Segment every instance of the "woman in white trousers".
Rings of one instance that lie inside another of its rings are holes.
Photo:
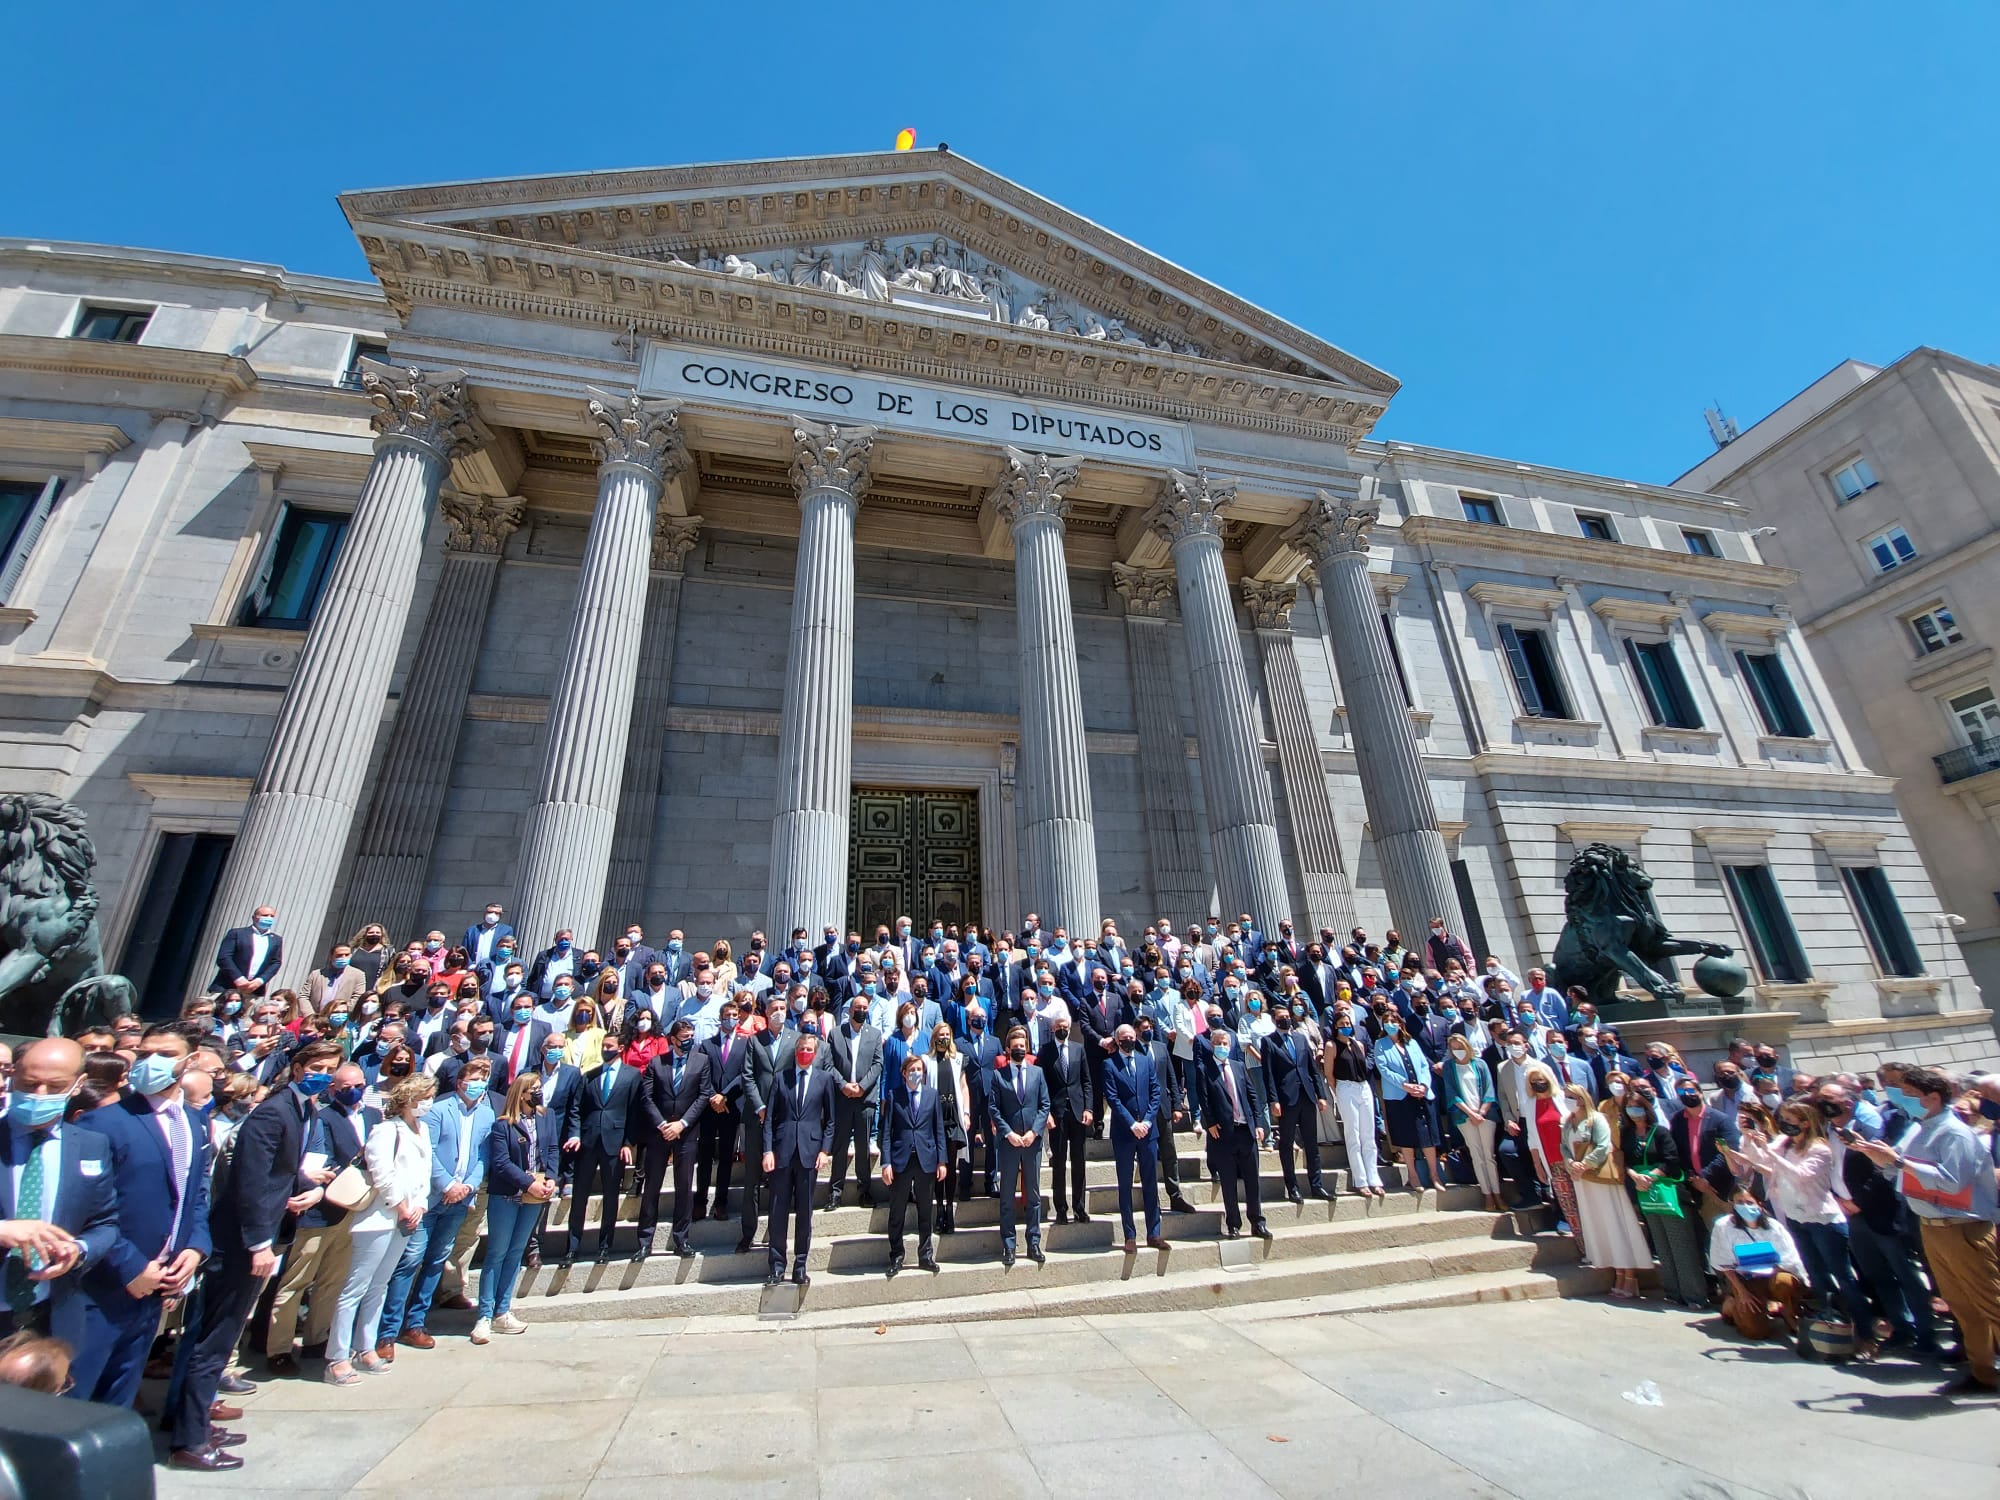
[[[1378,1163],[1375,1101],[1369,1078],[1369,1055],[1367,1045],[1358,1037],[1351,1008],[1343,1002],[1336,1005],[1331,1034],[1327,1037],[1321,1060],[1327,1077],[1332,1085],[1345,1148],[1350,1189],[1359,1196],[1385,1198]]]
[[[409,1235],[421,1221],[429,1198],[432,1146],[422,1120],[436,1091],[436,1080],[420,1073],[397,1082],[385,1101],[385,1118],[370,1132],[363,1155],[375,1197],[354,1224],[349,1269],[329,1329],[325,1381],[337,1385],[357,1384],[360,1372],[377,1373],[390,1368],[373,1350],[387,1289]]]

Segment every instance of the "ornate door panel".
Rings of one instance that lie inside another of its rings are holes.
[[[896,916],[909,915],[923,931],[931,918],[959,924],[980,919],[978,798],[975,792],[862,787],[854,789],[851,802],[848,918],[850,927],[871,938],[877,926],[892,926]]]

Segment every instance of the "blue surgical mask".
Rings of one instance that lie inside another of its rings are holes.
[[[569,938],[566,937],[562,938],[558,938],[555,945],[557,951],[561,953],[566,953],[570,951],[573,945],[573,940]]]
[[[468,1103],[476,1104],[481,1100],[488,1090],[488,1082],[483,1080],[476,1080],[465,1083],[464,1094]]]
[[[1747,1225],[1754,1225],[1761,1216],[1761,1210],[1757,1204],[1738,1203],[1733,1205],[1734,1211],[1738,1218]]]
[[[683,941],[680,939],[671,939],[667,945],[667,952],[674,954],[679,954],[683,949]]]
[[[514,1021],[518,1024],[528,1022],[532,1016],[532,1007],[515,1007],[512,1013]]]
[[[335,956],[331,961],[331,967],[336,972],[344,970],[349,966],[351,959],[346,956]]]
[[[50,1095],[30,1095],[17,1091],[10,1094],[9,1115],[27,1128],[36,1129],[54,1125],[62,1119],[70,1099],[70,1094]]]
[[[242,1004],[240,1000],[231,999],[224,1002],[223,1009],[224,1016],[233,1016],[241,1012]]]
[[[1885,1090],[1887,1102],[1911,1117],[1922,1117],[1924,1110],[1917,1100],[1900,1087],[1890,1087]]]
[[[553,988],[553,996],[558,1002],[571,1000],[574,995],[573,987],[565,985],[559,985]]]
[[[331,1084],[332,1074],[328,1072],[310,1072],[298,1081],[297,1088],[308,1097],[315,1097],[325,1092]]]
[[[516,950],[511,945],[498,948],[498,956],[503,963],[513,957]]]
[[[350,1110],[358,1107],[366,1094],[363,1086],[355,1085],[333,1092],[330,1096],[341,1106]]]
[[[151,1097],[165,1092],[175,1084],[175,1060],[167,1055],[156,1053],[139,1058],[129,1070],[128,1081],[139,1094]]]
[[[255,929],[260,933],[269,933],[275,929],[275,918],[268,916],[255,917]]]

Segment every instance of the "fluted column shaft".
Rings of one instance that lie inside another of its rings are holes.
[[[1220,901],[1226,913],[1248,912],[1267,931],[1291,914],[1273,805],[1252,708],[1246,667],[1223,559],[1220,512],[1234,498],[1233,488],[1210,485],[1206,477],[1171,472],[1166,493],[1153,510],[1154,525],[1170,544],[1182,614],[1200,749],[1201,777]]]
[[[801,526],[794,585],[771,849],[767,930],[783,936],[800,927],[816,933],[827,924],[844,925],[851,783],[854,628],[854,533],[856,516],[867,484],[873,429],[839,427],[796,421],[793,476],[800,492]]]
[[[580,948],[591,944],[604,901],[636,688],[656,509],[665,476],[685,463],[674,406],[632,398],[599,397],[589,405],[599,430],[600,473],[598,495],[580,572],[576,610],[549,707],[549,727],[538,788],[522,840],[514,923],[527,943],[544,946],[562,928],[574,931]]]
[[[1022,892],[1023,906],[1073,934],[1094,932],[1101,915],[1088,758],[1072,606],[1065,554],[1066,487],[1076,479],[1077,463],[1009,448],[1008,470],[991,501],[1009,525],[1015,550],[1021,739],[1018,778],[1023,861]]]
[[[196,984],[205,982],[223,930],[246,923],[260,904],[276,909],[279,931],[291,936],[272,988],[297,985],[323,955],[316,950],[350,835],[390,678],[409,619],[423,538],[454,453],[470,448],[475,438],[459,372],[389,370],[371,365],[363,369],[364,388],[378,407],[376,452],[355,506],[343,546],[321,598],[218,888],[197,960]]]
[[[1448,855],[1407,708],[1380,621],[1381,610],[1368,575],[1367,531],[1380,516],[1370,485],[1359,496],[1337,496],[1321,490],[1306,517],[1286,534],[1291,545],[1313,558],[1330,616],[1328,624],[1347,708],[1346,716],[1376,852],[1395,925],[1402,933],[1425,933],[1432,917],[1443,916],[1451,933],[1463,937],[1464,928]]]
[[[1144,570],[1113,564],[1114,582],[1126,604],[1126,635],[1135,705],[1141,779],[1152,885],[1151,915],[1167,917],[1177,932],[1209,914],[1212,886],[1203,870],[1179,706],[1179,686],[1172,677],[1167,615],[1176,586],[1170,570]]]

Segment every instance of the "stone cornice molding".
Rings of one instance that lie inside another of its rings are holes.
[[[1066,520],[1072,504],[1068,491],[1078,477],[1081,459],[1029,452],[1010,446],[1003,447],[1005,470],[1000,481],[988,496],[988,502],[1012,532],[1025,522],[1049,517],[1059,524]]]
[[[1337,558],[1354,555],[1367,556],[1371,528],[1380,520],[1380,504],[1373,483],[1365,481],[1354,496],[1317,488],[1304,516],[1282,534],[1285,543],[1314,561],[1321,569]]]
[[[1713,858],[1733,857],[1763,859],[1770,843],[1777,835],[1774,829],[1761,827],[1697,826],[1691,830],[1692,837],[1708,849]]]
[[[1831,862],[1839,868],[1875,866],[1881,864],[1880,847],[1887,835],[1876,830],[1837,830],[1821,829],[1811,832],[1812,841],[1826,852]]]
[[[1607,596],[1591,601],[1589,609],[1608,624],[1619,623],[1663,630],[1682,617],[1682,607],[1670,601],[1652,601]]]
[[[1177,585],[1174,572],[1170,569],[1144,569],[1113,561],[1112,570],[1114,586],[1123,599],[1127,617],[1163,620],[1170,616],[1177,600]]]
[[[131,443],[131,436],[115,424],[25,417],[0,417],[0,456],[12,463],[39,464],[54,469],[80,468],[86,476],[97,474],[106,458]]]
[[[448,552],[498,556],[504,548],[507,539],[520,525],[526,501],[521,497],[483,498],[448,492],[440,497],[440,508],[448,527],[445,547]]]
[[[1298,587],[1291,583],[1266,583],[1247,577],[1242,585],[1245,602],[1255,631],[1288,634],[1290,627],[1290,614],[1296,603]]]
[[[691,462],[680,430],[680,406],[678,402],[642,397],[635,393],[622,396],[592,388],[585,406],[594,431],[593,447],[600,469],[621,466],[639,469],[662,485],[685,471]]]
[[[237,397],[258,384],[255,368],[239,356],[163,346],[17,334],[0,334],[0,369],[113,380],[130,392],[135,383],[188,387],[225,398]],[[133,399],[129,393],[123,405],[156,406],[160,403]],[[186,401],[184,394],[173,400]]]
[[[1547,589],[1482,580],[1469,586],[1465,592],[1480,605],[1506,611],[1548,617],[1567,602],[1567,595],[1560,589]]]
[[[1612,571],[1630,571],[1735,591],[1747,589],[1769,591],[1775,598],[1797,581],[1799,575],[1791,569],[1628,544],[1423,515],[1405,515],[1397,532],[1402,541],[1448,554],[1459,561],[1472,561],[1500,554],[1537,558],[1556,568],[1595,580]]]
[[[651,568],[653,572],[680,575],[684,573],[685,560],[697,540],[704,521],[700,516],[677,516],[663,510],[656,515],[651,546]]]
[[[1789,616],[1755,614],[1723,610],[1710,610],[1698,616],[1704,628],[1723,639],[1732,637],[1752,641],[1775,642],[1787,633],[1791,624]]]
[[[479,447],[485,437],[476,421],[461,371],[451,369],[428,371],[415,367],[402,368],[363,359],[360,369],[362,389],[376,409],[371,419],[378,450],[386,444],[399,442],[424,447],[446,463]]]
[[[858,504],[865,494],[871,477],[872,445],[877,432],[872,426],[824,424],[801,418],[793,418],[794,456],[790,473],[801,503],[817,492],[830,490],[842,493]]]
[[[357,437],[352,447],[321,447],[247,439],[242,443],[255,469],[266,478],[273,493],[281,489],[342,496],[351,501],[358,493],[373,460],[373,452]]]
[[[1146,513],[1143,523],[1171,547],[1193,538],[1212,538],[1220,545],[1225,511],[1237,497],[1234,483],[1213,480],[1205,470],[1193,475],[1169,468],[1158,499]]]

